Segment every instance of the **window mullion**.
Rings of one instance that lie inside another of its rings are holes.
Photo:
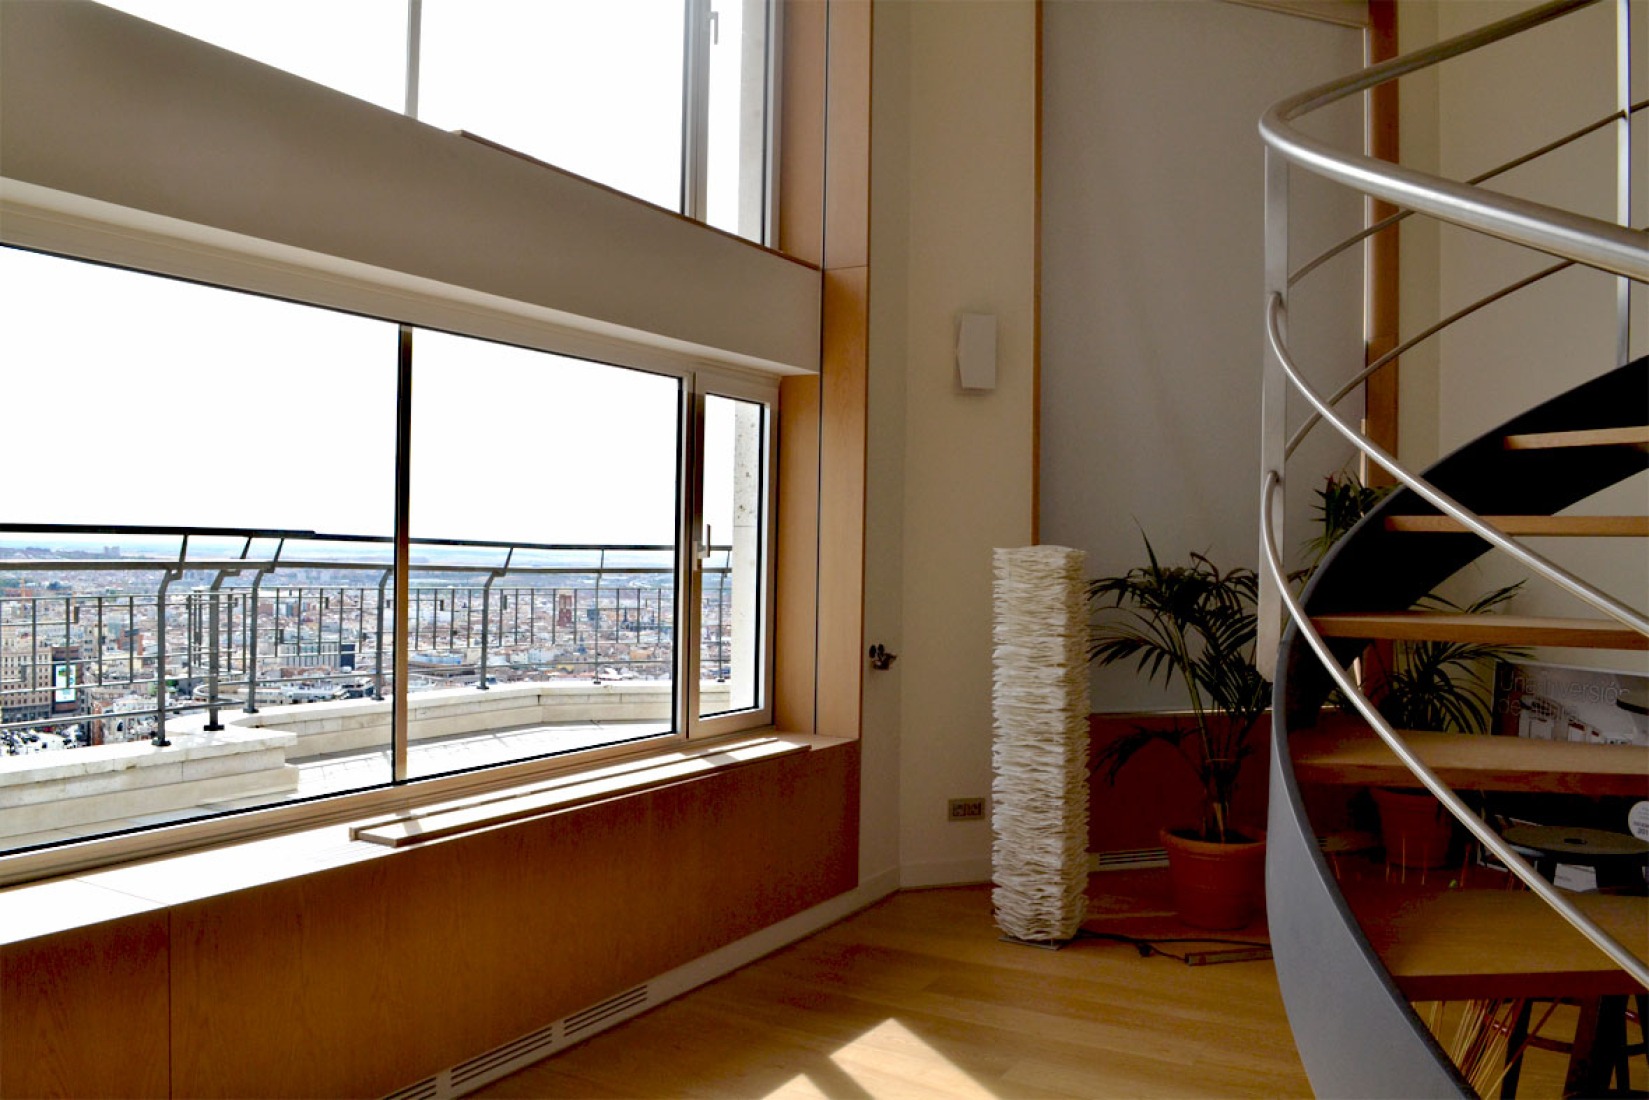
[[[708,217],[708,163],[710,92],[710,46],[711,0],[684,0],[684,36],[681,213],[698,221],[706,221]]]
[[[409,779],[409,743],[410,711],[408,699],[410,552],[410,486],[412,415],[412,328],[403,325],[398,329],[394,542],[394,606],[392,639],[392,781],[399,783]]]
[[[690,735],[698,722],[701,655],[699,643],[702,628],[704,523],[703,504],[704,428],[704,399],[691,375],[683,380],[683,400],[681,481],[678,491],[681,507],[678,564],[675,671],[679,688],[676,693],[676,729]]]

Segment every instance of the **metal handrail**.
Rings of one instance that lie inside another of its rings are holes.
[[[1268,364],[1265,402],[1267,434],[1260,524],[1265,568],[1262,619],[1280,605],[1336,686],[1416,779],[1490,852],[1547,905],[1636,980],[1649,986],[1649,962],[1604,931],[1541,876],[1420,759],[1371,703],[1337,659],[1291,591],[1278,547],[1283,469],[1306,436],[1323,421],[1412,492],[1533,572],[1641,634],[1649,635],[1649,617],[1514,540],[1404,466],[1332,408],[1372,374],[1418,344],[1490,304],[1577,263],[1649,283],[1649,241],[1630,228],[1484,190],[1476,185],[1613,123],[1630,120],[1641,101],[1462,184],[1358,154],[1340,152],[1293,130],[1289,123],[1312,110],[1585,8],[1597,0],[1559,1],[1293,96],[1271,107],[1259,125],[1268,152],[1267,305]],[[1375,359],[1326,399],[1309,384],[1287,349],[1286,292],[1334,255],[1402,221],[1416,211],[1484,234],[1558,256],[1561,261],[1465,306]],[[1286,269],[1287,222],[1273,222],[1275,212],[1287,213],[1287,163],[1406,208],[1327,250],[1291,274]],[[1312,414],[1284,444],[1281,394],[1291,388],[1311,405]]]
[[[1319,416],[1363,453],[1378,463],[1409,489],[1489,543],[1511,555],[1523,565],[1630,628],[1649,636],[1649,617],[1617,601],[1613,597],[1500,532],[1481,517],[1431,485],[1361,433],[1332,409],[1328,402],[1308,384],[1287,350],[1280,328],[1282,298],[1274,293],[1268,301],[1267,331],[1270,347],[1296,391],[1307,399]],[[1269,503],[1262,514],[1262,524],[1268,537],[1273,534],[1269,520],[1272,513]]]
[[[1261,522],[1267,568],[1295,625],[1330,675],[1335,684],[1409,771],[1497,858],[1531,890],[1634,979],[1649,986],[1649,963],[1619,942],[1578,909],[1462,801],[1457,794],[1420,759],[1344,671],[1286,583],[1286,575],[1271,525]],[[1281,483],[1274,472],[1267,477],[1263,491],[1268,512]]]
[[[1550,276],[1576,266],[1576,261],[1563,260],[1488,294],[1439,321],[1371,361],[1326,399],[1329,405],[1336,405],[1379,370],[1420,344],[1476,312]],[[1314,428],[1321,422],[1321,415],[1314,410],[1290,439],[1284,451],[1284,458],[1290,457]]]
[[[1515,157],[1464,181],[1471,185],[1481,184],[1565,147],[1579,139],[1624,119],[1629,121],[1631,116],[1649,107],[1649,100],[1642,100],[1632,104],[1624,111],[1617,110],[1546,144]],[[1291,273],[1287,284],[1292,287],[1307,277],[1320,266],[1358,244],[1404,221],[1416,212],[1407,208],[1385,217],[1330,247]]]
[[[1311,111],[1543,24],[1599,2],[1595,0],[1559,0],[1424,49],[1367,68],[1279,101],[1263,115],[1259,127],[1265,144],[1291,162],[1362,193],[1467,228],[1629,278],[1649,282],[1649,248],[1640,236],[1625,228],[1548,205],[1507,196],[1358,153],[1348,153],[1298,131],[1289,123]]]

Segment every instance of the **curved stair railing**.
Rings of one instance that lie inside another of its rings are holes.
[[[1625,990],[1649,987],[1648,941],[1634,934],[1643,915],[1606,920],[1549,883],[1487,824],[1360,689],[1350,668],[1365,646],[1388,628],[1367,618],[1371,612],[1403,612],[1439,583],[1492,548],[1605,615],[1563,627],[1614,648],[1649,649],[1649,615],[1502,532],[1510,513],[1546,516],[1649,467],[1649,357],[1632,362],[1523,413],[1418,475],[1368,437],[1335,407],[1378,369],[1464,318],[1577,264],[1649,284],[1649,243],[1634,229],[1483,189],[1481,183],[1611,125],[1626,129],[1645,102],[1630,103],[1623,78],[1616,112],[1464,183],[1332,148],[1295,130],[1293,122],[1318,108],[1602,2],[1616,3],[1619,50],[1629,41],[1627,0],[1559,0],[1292,97],[1270,109],[1259,126],[1266,145],[1266,361],[1262,403],[1261,636],[1256,650],[1276,686],[1266,895],[1278,976],[1301,1057],[1318,1095],[1469,1096],[1476,1092],[1409,1003],[1419,985],[1409,962],[1430,948],[1424,937],[1452,934],[1444,913],[1403,914],[1400,932],[1365,928],[1342,893],[1305,810],[1291,736],[1316,725],[1330,691],[1338,689],[1392,756],[1403,785],[1424,787],[1547,908],[1545,928],[1567,922],[1619,969],[1612,981]],[[1327,261],[1416,213],[1556,256],[1558,262],[1457,311],[1369,363],[1327,396],[1308,382],[1288,346],[1287,311],[1290,289]],[[1327,424],[1400,485],[1326,555],[1301,595],[1291,592],[1284,563],[1282,490],[1287,462],[1310,431]],[[1401,208],[1291,272],[1288,253],[1288,179],[1293,165]],[[1507,450],[1506,439],[1578,429],[1601,430],[1604,446],[1583,452]],[[1420,536],[1401,531],[1397,516],[1440,516],[1447,533]],[[1290,392],[1310,406],[1309,418],[1290,436],[1286,412]],[[1541,756],[1519,761],[1528,790],[1542,789]],[[1470,770],[1451,765],[1450,773],[1463,789],[1480,785]],[[1610,781],[1649,787],[1649,774]],[[1624,361],[1627,295],[1620,294]],[[1572,776],[1549,777],[1571,790]]]

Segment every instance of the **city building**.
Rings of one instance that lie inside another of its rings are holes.
[[[10,1066],[30,1058],[71,1094],[382,1095],[440,1080],[511,1043],[552,1050],[585,1018],[621,1018],[903,889],[989,880],[989,826],[946,821],[946,800],[990,792],[991,548],[1062,540],[1089,550],[1092,573],[1134,562],[1141,530],[1161,545],[1254,561],[1261,179],[1252,108],[1361,64],[1368,5],[1352,0],[1158,4],[784,0],[774,250],[761,249],[597,186],[80,0],[0,0],[0,240],[497,340],[537,340],[594,359],[616,344],[778,378],[772,726],[783,739],[764,755],[424,844],[380,848],[343,835],[339,821],[282,810],[274,838],[234,836],[145,868],[64,863],[69,886],[24,882],[0,894],[10,920],[4,989],[0,1030]],[[1402,382],[1403,447],[1424,462],[1472,432],[1490,349],[1444,381],[1423,357]],[[1402,132],[1422,160],[1462,173],[1481,131],[1455,118],[1503,68],[1458,84],[1420,78],[1402,104]],[[1435,232],[1402,257],[1418,279],[1405,327],[1423,325],[1487,260]],[[966,393],[955,383],[957,315],[996,316],[995,388]],[[1402,0],[1399,26],[1418,45],[1480,23],[1479,6]],[[1096,711],[1145,712],[1162,700],[1127,677],[1095,679]],[[1550,53],[1550,103],[1590,94],[1567,38]],[[495,470],[482,491],[493,508],[522,507],[532,487]],[[900,660],[873,670],[863,655],[879,643]],[[113,997],[123,1006],[115,1043],[105,1015]],[[1169,139],[1179,127],[1196,135],[1189,153]]]

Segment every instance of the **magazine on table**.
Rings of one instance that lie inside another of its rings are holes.
[[[1646,762],[1649,766],[1649,676],[1620,670],[1587,668],[1532,661],[1500,661],[1496,665],[1490,734],[1580,744],[1642,746]],[[1495,795],[1490,800],[1504,804],[1501,815],[1506,824],[1574,826],[1638,833],[1649,818],[1649,805],[1630,798],[1570,796],[1559,803],[1547,796]],[[1553,882],[1568,890],[1596,889],[1596,870],[1586,865],[1558,863]],[[1480,850],[1478,865],[1504,871],[1500,862]],[[1531,849],[1516,848],[1532,862],[1538,854]]]

